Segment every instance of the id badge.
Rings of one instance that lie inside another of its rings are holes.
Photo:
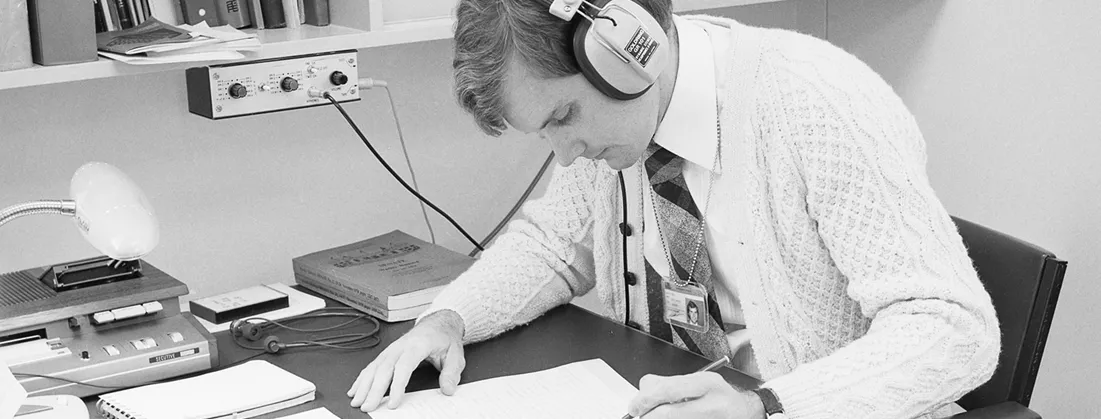
[[[707,299],[707,292],[703,287],[697,284],[680,285],[664,281],[664,318],[667,323],[704,334],[708,329],[709,323],[707,319],[708,314]]]

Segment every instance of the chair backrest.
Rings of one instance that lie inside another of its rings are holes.
[[[1006,401],[1014,401],[1028,407],[1067,263],[1042,248],[1002,233],[953,216],[955,223],[981,280],[991,296],[1000,324],[1002,335],[1002,348],[998,366],[991,379],[959,400],[958,404],[968,410],[988,406]]]

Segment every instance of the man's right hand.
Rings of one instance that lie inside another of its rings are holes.
[[[390,388],[388,407],[392,409],[397,407],[400,403],[413,370],[423,361],[427,360],[440,370],[439,382],[441,391],[446,395],[452,395],[456,390],[465,361],[462,345],[464,330],[463,320],[456,312],[448,310],[442,310],[425,317],[406,334],[394,342],[369,364],[363,369],[347,393],[348,397],[352,397],[351,407],[359,407],[362,412],[374,411],[382,400],[387,389]]]

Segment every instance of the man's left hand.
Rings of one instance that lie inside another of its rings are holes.
[[[755,393],[735,389],[718,374],[713,372],[701,372],[687,375],[673,376],[645,375],[640,382],[640,391],[630,403],[628,409],[631,416],[646,419],[684,418],[764,419],[766,416],[761,402]]]

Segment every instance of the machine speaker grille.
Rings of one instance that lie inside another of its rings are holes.
[[[12,272],[0,274],[0,307],[2,307],[50,298],[56,295],[56,292],[25,271]]]

